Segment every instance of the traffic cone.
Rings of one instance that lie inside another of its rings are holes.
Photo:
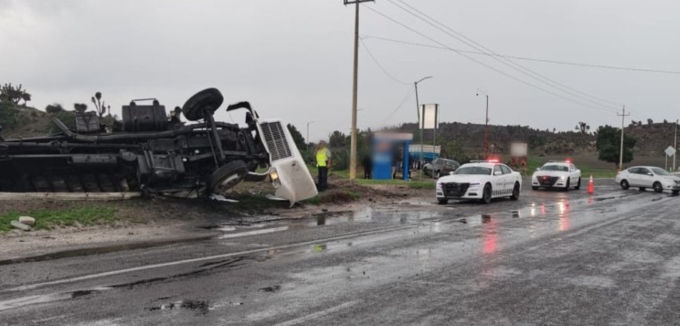
[[[594,192],[594,183],[592,175],[591,174],[589,181],[588,189],[587,190],[588,194],[593,194]]]

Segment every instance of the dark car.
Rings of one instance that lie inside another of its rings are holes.
[[[451,172],[455,172],[460,166],[460,163],[454,160],[446,159],[436,159],[430,163],[424,164],[423,170],[425,174],[430,176],[434,176],[438,178],[445,175],[449,175]]]

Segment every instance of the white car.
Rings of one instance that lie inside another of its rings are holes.
[[[622,189],[626,190],[632,187],[637,187],[641,190],[646,190],[646,188],[651,188],[660,193],[666,190],[671,191],[674,195],[678,195],[680,192],[680,177],[671,174],[662,168],[647,166],[638,166],[629,168],[618,173],[616,177],[616,182],[619,183]]]
[[[558,162],[550,161],[545,164],[535,172],[533,173],[532,180],[532,189],[537,190],[540,188],[560,188],[568,192],[572,188],[579,190],[581,186],[581,172],[571,161],[562,161]]]
[[[447,204],[450,199],[461,200],[477,199],[485,203],[490,203],[492,198],[509,197],[515,201],[519,198],[521,190],[522,179],[520,174],[514,171],[507,166],[496,161],[474,161],[471,163],[465,164],[460,167],[450,175],[439,178],[436,185],[436,196],[438,203],[442,205]]]

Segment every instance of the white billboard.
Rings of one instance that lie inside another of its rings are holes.
[[[420,128],[425,129],[437,129],[439,121],[438,120],[439,116],[438,111],[438,104],[424,104],[420,106],[419,114],[420,116]]]

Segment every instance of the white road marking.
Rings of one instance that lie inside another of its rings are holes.
[[[258,235],[277,232],[285,231],[289,229],[288,225],[283,227],[280,227],[263,229],[251,231],[234,233],[226,234],[219,237],[217,238],[221,239],[234,238],[247,236],[254,235]]]
[[[76,282],[105,277],[146,270],[206,261],[259,253],[302,246],[316,244],[322,242],[334,241],[392,231],[404,230],[413,228],[413,226],[401,226],[397,227],[388,227],[376,230],[361,232],[334,237],[326,238],[303,242],[279,246],[256,249],[233,253],[209,256],[203,257],[142,266],[131,268],[100,273],[87,275],[76,277],[29,285],[21,286],[0,291],[0,293],[8,292],[23,291],[34,289],[46,286]]]
[[[350,301],[325,310],[320,311],[298,318],[294,319],[281,323],[274,325],[277,326],[291,326],[298,325],[305,322],[325,316],[330,314],[356,305],[362,302],[362,300],[356,300],[354,301]]]

